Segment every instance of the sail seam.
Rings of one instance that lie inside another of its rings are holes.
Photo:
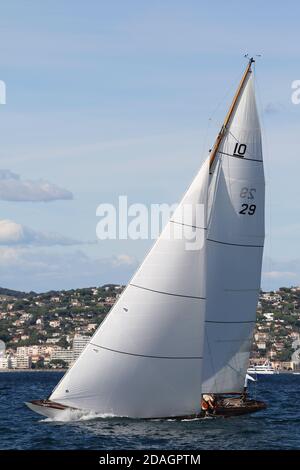
[[[128,285],[130,285],[137,288],[153,292],[166,295],[179,297],[196,299],[205,300],[206,300],[206,297],[201,297],[188,295],[178,294],[166,292],[156,290],[137,285],[131,283]]]
[[[237,155],[226,153],[227,152],[218,151],[218,153],[235,158],[237,158],[241,160],[245,160],[258,162],[263,163],[263,160],[255,159],[251,158],[243,157]]]
[[[180,225],[187,226],[193,228],[204,230],[208,230],[206,229],[208,228],[202,227],[197,226],[184,223],[171,220],[170,219],[170,223],[178,224]]]
[[[232,243],[220,241],[215,240],[207,238],[207,241],[211,241],[212,242],[227,245],[234,246],[249,247],[262,248],[265,246],[261,245],[256,245],[242,244]]]
[[[94,343],[90,343],[90,345],[106,350],[117,353],[127,355],[141,357],[159,359],[203,359],[203,357],[201,356],[164,356],[146,355],[140,354],[127,352],[125,351],[121,351],[101,346]]]

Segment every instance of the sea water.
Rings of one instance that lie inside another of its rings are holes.
[[[267,376],[259,376],[257,384],[251,384],[251,396],[267,402],[269,408],[255,414],[232,418],[214,418],[176,421],[178,420],[136,420],[99,415],[95,413],[76,413],[66,417],[63,422],[46,419],[32,412],[24,405],[25,401],[47,397],[62,376],[60,372],[14,372],[0,373],[0,449],[95,449],[102,450],[125,449],[199,450],[204,449],[300,449],[300,375],[282,374]]]

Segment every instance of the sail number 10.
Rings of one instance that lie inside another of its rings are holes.
[[[244,157],[247,149],[247,145],[245,144],[241,144],[237,142],[235,145],[233,155],[236,156],[240,157]]]
[[[243,187],[240,193],[240,197],[245,199],[252,200],[255,198],[256,188],[253,188]],[[240,209],[239,214],[246,215],[254,215],[254,214],[256,210],[256,206],[255,204],[251,204],[243,203],[241,206],[241,211]]]

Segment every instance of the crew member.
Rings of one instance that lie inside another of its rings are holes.
[[[201,409],[204,411],[214,411],[215,407],[215,398],[213,394],[203,394],[202,397]]]

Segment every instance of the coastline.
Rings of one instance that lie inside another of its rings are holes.
[[[0,373],[12,373],[27,372],[31,373],[46,372],[65,372],[69,369],[0,369]]]
[[[48,372],[52,372],[50,373],[57,372],[62,372],[64,373],[68,371],[68,369],[0,369],[0,374],[3,373],[12,373],[27,372],[31,373]],[[300,372],[300,370],[295,370],[291,371],[285,370],[279,370],[281,371],[276,371],[276,373],[270,375],[274,375],[289,374],[293,375],[295,372],[297,376]],[[263,376],[269,375],[270,374],[261,374]]]

